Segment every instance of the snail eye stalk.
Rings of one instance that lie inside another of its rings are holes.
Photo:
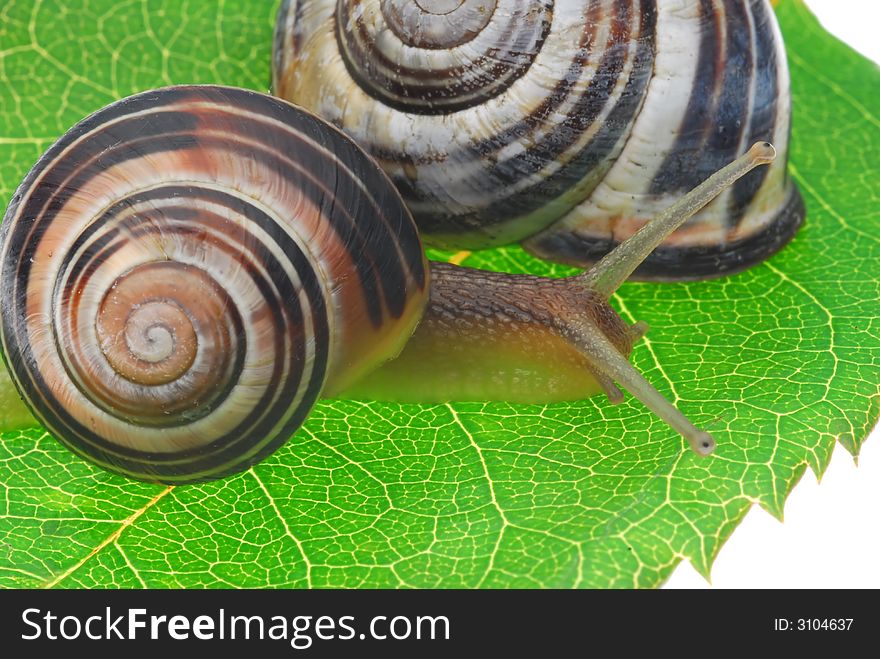
[[[771,163],[777,155],[774,147],[765,141],[753,145],[748,152],[717,172],[648,223],[638,232],[620,245],[587,272],[573,278],[606,301],[658,245],[671,233],[723,191],[756,167]],[[613,403],[620,399],[620,391],[612,385],[616,382],[621,385],[685,438],[693,450],[700,455],[709,455],[715,449],[715,440],[708,432],[698,429],[642,376],[594,324],[582,321],[570,324],[571,339],[583,352],[595,372],[601,374],[600,383]],[[634,338],[640,337],[647,329],[645,324],[637,323],[630,328]]]
[[[721,169],[643,226],[639,231],[621,244],[581,276],[581,281],[607,299],[668,236],[735,182],[756,167],[771,163],[776,157],[776,149],[768,142],[754,143],[747,153]]]

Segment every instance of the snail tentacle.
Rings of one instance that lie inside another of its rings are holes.
[[[698,428],[643,377],[598,328],[588,323],[580,323],[569,328],[571,341],[583,351],[592,367],[622,386],[665,422],[685,438],[693,450],[700,455],[707,455],[713,452],[715,447],[715,440],[709,433]]]
[[[613,405],[621,404],[625,398],[623,393],[620,389],[614,382],[614,380],[607,375],[601,370],[594,368],[589,368],[590,372],[605,393],[609,402]]]
[[[747,153],[719,170],[650,221],[581,276],[582,283],[607,298],[611,296],[664,240],[696,213],[741,178],[758,166],[771,163],[776,157],[776,149],[768,142],[754,143]]]

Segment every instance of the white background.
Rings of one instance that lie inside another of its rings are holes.
[[[713,568],[711,586],[685,560],[665,585],[669,588],[861,588],[880,588],[880,429],[876,428],[862,449],[858,467],[839,444],[820,485],[808,469],[786,503],[784,525],[755,505],[721,550]],[[876,35],[880,21],[880,3],[876,0],[805,0],[828,31],[880,64],[880,38]]]

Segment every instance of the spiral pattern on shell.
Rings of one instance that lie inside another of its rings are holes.
[[[595,186],[621,148],[624,131],[639,108],[651,73],[654,19],[651,0],[592,3],[585,22],[584,1],[536,0],[494,0],[490,18],[474,26],[480,28],[472,39],[450,47],[419,47],[402,43],[385,21],[390,5],[406,4],[424,17],[429,13],[411,1],[398,3],[379,0],[288,0],[280,10],[276,39],[275,92],[309,108],[351,134],[385,168],[402,193],[424,236],[442,247],[470,247],[509,242],[531,235],[576,203],[573,187],[587,189]],[[469,3],[461,3],[450,15],[469,14]],[[377,95],[377,86],[391,91]],[[392,93],[393,103],[383,102]]]
[[[16,192],[2,226],[3,350],[15,382],[36,416],[56,438],[77,453],[106,468],[142,480],[178,483],[215,479],[244,469],[269,455],[294,433],[320,396],[397,353],[414,327],[425,301],[427,276],[419,239],[409,214],[385,177],[348,138],[316,118],[278,99],[244,90],[193,85],[146,92],[115,103],[78,123],[43,156]]]
[[[337,38],[345,64],[352,75],[368,93],[399,110],[424,114],[445,114],[477,105],[503,92],[529,68],[550,27],[550,3],[523,4],[509,11],[496,11],[501,0],[382,0],[378,3],[337,2]]]
[[[782,157],[770,167],[750,174],[689,222],[649,259],[641,271],[662,276],[703,276],[744,267],[773,253],[795,233],[804,215],[800,197],[785,173],[789,120],[788,72],[781,38],[768,0],[437,0],[285,0],[279,12],[274,52],[274,92],[313,111],[346,131],[376,158],[400,190],[428,243],[447,248],[477,248],[526,240],[525,247],[543,258],[583,265],[596,260],[695,185],[757,141],[773,141]]]

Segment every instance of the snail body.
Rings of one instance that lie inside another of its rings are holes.
[[[522,241],[525,248],[541,258],[581,266],[595,262],[669,205],[758,140],[772,141],[782,157],[745,177],[668,238],[636,271],[637,277],[659,279],[694,279],[734,272],[769,257],[792,237],[803,220],[804,204],[785,170],[790,119],[788,71],[780,33],[768,0],[701,2],[666,0],[285,0],[279,10],[274,49],[273,92],[309,109],[348,133],[377,160],[399,189],[428,245],[468,250]]]
[[[670,232],[749,170],[774,158],[772,146],[763,143],[695,188],[586,273],[562,279],[491,273],[426,261],[415,225],[398,192],[382,171],[349,137],[318,118],[280,99],[245,90],[212,86],[180,86],[144,92],[112,104],[75,125],[44,154],[17,189],[0,228],[0,340],[12,380],[35,417],[71,451],[111,471],[148,482],[185,483],[216,479],[245,469],[266,457],[292,436],[319,397],[342,393],[394,400],[566,400],[604,391],[614,403],[622,399],[619,383],[684,436],[699,454],[711,453],[715,442],[671,405],[626,361],[634,342],[647,328],[627,325],[607,302],[614,291]]]
[[[622,356],[629,356],[635,341],[641,336],[642,326],[631,327],[622,321],[603,296],[573,284],[571,280],[473,270],[444,263],[431,263],[431,298],[421,322],[400,356],[362,378],[343,394],[347,396],[404,402],[429,403],[448,400],[497,401],[538,404],[583,399],[604,391],[587,356],[567,335],[567,325],[586,315]]]

